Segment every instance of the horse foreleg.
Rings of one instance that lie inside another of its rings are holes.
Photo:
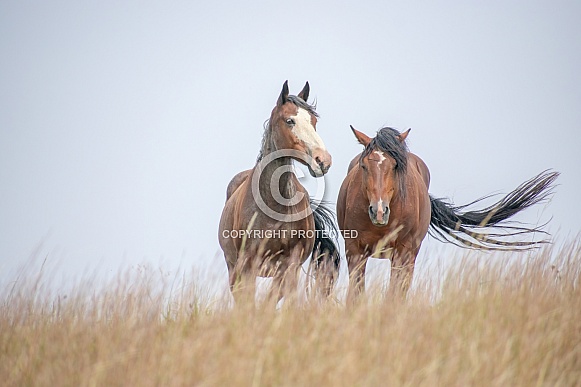
[[[294,264],[284,269],[279,269],[274,275],[269,295],[269,299],[277,303],[284,297],[287,298],[292,295],[291,299],[294,301],[297,295],[298,277],[300,266]]]
[[[412,282],[415,264],[415,260],[419,250],[411,251],[404,249],[395,252],[391,262],[391,273],[389,289],[389,294],[395,297],[405,298]]]
[[[365,288],[365,270],[368,256],[364,254],[355,254],[353,255],[347,256],[348,267],[349,273],[349,288],[347,296],[347,304],[352,304],[359,298],[360,294],[364,292]]]

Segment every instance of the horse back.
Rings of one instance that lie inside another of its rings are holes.
[[[253,169],[249,169],[244,171],[240,172],[233,177],[227,186],[226,201],[228,201],[232,195],[242,184],[248,177]]]
[[[427,190],[429,189],[430,181],[430,173],[428,168],[424,161],[418,156],[412,153],[408,153],[409,161],[411,161],[411,165],[419,176],[425,185]]]
[[[349,164],[348,169],[348,173],[357,165],[361,156],[361,153],[360,153],[354,157]]]

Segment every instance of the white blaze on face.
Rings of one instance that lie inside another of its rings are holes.
[[[384,210],[383,201],[384,200],[380,199],[379,200],[377,204],[377,221],[382,222],[382,224],[386,224],[388,219],[386,217],[386,211]]]
[[[383,222],[383,218],[385,215],[384,209],[383,206],[383,201],[381,198],[378,202],[377,207],[377,211],[378,215],[381,214],[381,218]]]
[[[321,138],[313,126],[311,122],[311,117],[310,113],[306,110],[302,108],[298,108],[297,116],[290,117],[295,120],[295,125],[293,126],[292,131],[297,138],[302,141],[309,150],[312,151],[316,149],[326,150],[325,146]]]
[[[376,153],[380,158],[379,163],[378,161],[378,165],[381,165],[382,163],[386,158],[384,155],[384,153],[380,151],[374,151],[374,153]]]

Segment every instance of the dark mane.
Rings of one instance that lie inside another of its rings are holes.
[[[291,102],[297,106],[306,110],[311,114],[318,118],[319,116],[315,109],[316,109],[316,105],[314,103],[313,105],[309,104],[301,98],[293,95],[288,95],[287,100]]]
[[[311,114],[318,118],[319,116],[315,109],[316,109],[316,104],[309,104],[301,98],[297,96],[293,95],[288,95],[287,100],[291,102],[297,106],[306,110]],[[257,163],[261,161],[264,156],[264,152],[271,133],[270,120],[266,120],[264,124],[264,132],[261,144],[261,149],[257,157]]]
[[[399,179],[399,186],[401,195],[405,197],[405,177],[407,169],[408,159],[408,149],[405,141],[401,141],[398,136],[402,133],[391,127],[384,127],[378,131],[376,137],[372,139],[370,143],[365,148],[361,155],[361,159],[369,155],[375,150],[379,150],[385,152],[396,162],[395,171]]]

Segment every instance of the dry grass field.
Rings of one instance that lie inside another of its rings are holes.
[[[475,252],[467,253],[441,283],[437,299],[432,284],[418,284],[405,301],[385,299],[379,291],[369,291],[360,303],[351,307],[335,301],[286,302],[276,310],[271,303],[255,307],[251,302],[231,308],[225,300],[211,300],[205,292],[186,279],[169,284],[146,270],[136,274],[122,273],[105,288],[79,285],[65,297],[51,292],[42,276],[31,275],[3,289],[0,308],[0,384],[7,386],[320,386],[399,386],[403,385],[448,386],[581,386],[581,243],[574,241],[560,248],[555,247],[530,253],[527,258],[486,265],[486,256],[474,260]]]

